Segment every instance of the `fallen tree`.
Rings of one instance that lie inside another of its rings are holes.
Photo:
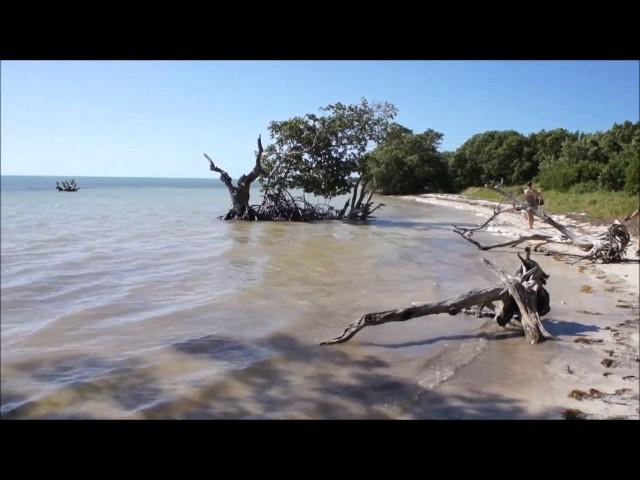
[[[400,322],[423,316],[445,313],[452,315],[472,312],[471,307],[476,307],[476,315],[483,315],[483,309],[488,308],[498,324],[503,327],[511,321],[518,319],[528,343],[535,344],[545,338],[555,339],[555,337],[545,330],[539,318],[550,311],[550,295],[544,287],[549,276],[545,273],[537,262],[530,259],[531,250],[527,247],[525,259],[517,253],[522,265],[511,276],[489,260],[482,259],[489,269],[499,277],[501,284],[489,288],[473,290],[462,295],[439,302],[415,303],[409,307],[393,310],[366,314],[350,325],[336,338],[322,342],[321,346],[347,342],[361,330],[366,327],[392,322]],[[497,309],[493,307],[493,303],[498,301],[502,303]]]
[[[519,200],[513,195],[502,190],[499,185],[485,186],[487,188],[491,188],[510,200],[512,207],[502,208],[502,197],[492,216],[481,225],[474,228],[466,228],[453,225],[453,231],[482,250],[489,250],[501,247],[515,246],[528,241],[542,241],[534,248],[534,252],[544,244],[553,243],[567,245],[572,245],[587,253],[579,257],[578,261],[585,260],[599,261],[606,263],[633,261],[626,258],[626,250],[630,242],[630,236],[625,225],[617,220],[612,223],[606,231],[594,238],[581,236],[576,234],[544,212],[536,209],[531,210],[532,214],[561,233],[560,238],[549,235],[537,234],[523,236],[506,242],[484,245],[472,238],[474,233],[485,228],[498,216],[504,213],[526,211],[530,208],[524,201]]]

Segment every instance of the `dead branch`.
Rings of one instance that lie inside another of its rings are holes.
[[[499,215],[503,213],[511,212],[517,210],[514,208],[509,208],[501,210],[500,209],[498,204],[498,208],[494,209],[494,214],[480,226],[474,228],[470,228],[460,227],[453,225],[456,230],[459,230],[459,233],[464,234],[480,230],[484,228]]]
[[[341,335],[333,339],[322,342],[321,345],[326,345],[346,342],[365,327],[391,322],[398,321],[399,322],[422,316],[444,313],[455,315],[462,310],[479,304],[493,302],[503,299],[507,294],[505,288],[501,286],[495,286],[495,287],[473,290],[457,297],[434,303],[415,303],[408,307],[394,310],[365,314],[356,322],[348,326]]]
[[[542,325],[539,316],[537,302],[537,290],[542,284],[538,281],[534,281],[527,280],[540,268],[537,265],[520,275],[512,276],[507,274],[499,267],[486,259],[482,259],[485,264],[496,274],[507,288],[512,299],[514,299],[519,309],[521,322],[528,342],[532,344],[538,343],[541,337],[553,339],[555,338],[547,332]]]
[[[322,346],[346,342],[367,326],[381,325],[385,323],[406,321],[413,318],[430,315],[445,313],[453,314],[474,312],[470,308],[475,306],[477,315],[481,316],[483,308],[497,301],[503,302],[501,308],[494,310],[495,320],[503,327],[517,314],[522,324],[526,338],[531,343],[536,343],[545,338],[555,338],[545,330],[539,318],[550,311],[550,297],[544,286],[548,277],[537,263],[531,260],[528,251],[526,259],[518,256],[522,264],[514,275],[509,275],[490,261],[483,259],[486,265],[501,278],[502,285],[473,290],[462,295],[438,302],[414,303],[409,307],[393,310],[365,314],[357,321],[349,325],[339,336],[321,343]]]
[[[609,226],[608,230],[595,238],[580,237],[563,225],[541,210],[531,208],[524,202],[519,200],[513,195],[501,189],[500,185],[484,186],[490,188],[511,200],[512,208],[500,209],[502,198],[493,215],[480,226],[472,228],[465,228],[454,225],[453,231],[482,250],[489,250],[501,247],[512,247],[527,241],[543,241],[533,249],[537,252],[541,245],[552,243],[568,245],[572,245],[588,253],[577,261],[583,260],[600,261],[604,263],[627,262],[626,249],[631,239],[625,226],[616,220],[613,224]],[[517,239],[495,244],[484,245],[472,238],[474,232],[484,229],[500,214],[514,211],[529,211],[535,216],[561,233],[560,239],[551,236],[538,234],[527,236],[521,236]]]
[[[521,236],[517,239],[509,241],[502,243],[487,245],[483,245],[476,241],[471,238],[472,234],[465,235],[465,233],[457,229],[452,230],[461,236],[466,240],[475,245],[481,250],[490,250],[495,248],[504,247],[515,246],[526,241],[539,240],[544,240],[548,243],[553,241],[549,236],[537,234],[532,235],[528,236]]]

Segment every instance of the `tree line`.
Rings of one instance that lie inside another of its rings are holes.
[[[500,180],[509,185],[522,184],[532,180],[547,190],[586,192],[600,190],[640,192],[640,122],[615,123],[608,131],[595,133],[571,132],[562,128],[541,131],[525,135],[514,130],[482,132],[472,136],[454,151],[442,151],[440,147],[444,134],[431,129],[418,134],[395,122],[397,110],[391,103],[376,104],[363,99],[359,105],[334,104],[321,109],[321,115],[312,114],[270,124],[269,130],[275,141],[265,152],[267,168],[283,163],[283,169],[269,181],[326,197],[330,197],[348,192],[353,184],[352,175],[358,175],[375,185],[376,192],[387,194],[406,194],[428,192],[454,192]]]
[[[439,147],[443,135],[430,129],[417,135],[400,125],[391,129],[389,137],[368,156],[369,171],[381,193],[398,194],[418,193],[422,191],[439,192],[456,192],[472,186],[480,186],[497,180],[509,185],[522,184],[532,180],[545,189],[581,193],[599,190],[619,191],[624,190],[632,194],[640,193],[640,123],[627,121],[620,124],[616,123],[607,131],[594,133],[570,132],[565,129],[543,130],[527,135],[514,131],[488,131],[474,135],[453,152],[440,152]]]
[[[293,198],[288,191],[296,190],[328,199],[352,192],[351,217],[366,218],[370,212],[372,191],[384,194],[409,194],[429,192],[457,192],[469,187],[495,182],[513,185],[534,181],[546,190],[585,192],[600,190],[624,190],[632,194],[640,193],[640,122],[615,123],[608,131],[591,133],[573,132],[561,128],[524,135],[514,130],[482,132],[472,136],[454,151],[441,151],[441,145],[444,134],[431,129],[418,134],[394,121],[399,111],[391,103],[370,102],[363,98],[359,104],[348,105],[339,102],[320,108],[318,112],[270,123],[268,128],[272,142],[263,149],[260,141],[254,169],[250,174],[241,177],[237,187],[227,182],[233,205],[226,218],[261,219],[277,219],[342,218],[349,209],[347,204],[340,212],[321,212],[304,199]],[[264,196],[263,205],[249,205],[248,186],[254,178],[259,178]],[[207,156],[212,170],[221,174],[223,179],[229,176]],[[309,215],[303,213],[305,209],[312,211]]]
[[[616,123],[607,131],[594,133],[570,132],[565,129],[543,130],[526,136],[516,131],[491,131],[475,135],[450,155],[450,172],[458,188],[480,185],[487,181],[503,178],[506,184],[519,184],[533,179],[544,188],[551,190],[585,192],[599,190],[625,190],[630,193],[638,193],[640,184],[639,170],[640,152],[640,123],[627,121],[621,124]]]

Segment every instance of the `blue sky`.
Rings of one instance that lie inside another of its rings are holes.
[[[417,132],[431,128],[444,134],[442,149],[453,150],[474,134],[488,130],[514,129],[525,134],[543,129],[563,128],[588,132],[610,129],[614,122],[639,121],[639,65],[632,61],[182,61],[3,61],[1,67],[1,171],[3,175],[115,176],[208,178],[212,176],[202,152],[206,152],[234,177],[247,172],[254,161],[255,141],[259,133],[268,144],[268,122],[317,111],[319,107],[333,102],[357,103],[361,97],[392,103],[400,110],[396,121]]]

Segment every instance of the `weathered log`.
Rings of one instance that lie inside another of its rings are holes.
[[[457,297],[434,303],[415,303],[408,307],[394,310],[365,314],[356,322],[348,326],[341,335],[331,340],[324,341],[320,345],[326,345],[346,342],[358,332],[365,327],[391,322],[401,322],[414,318],[429,315],[445,313],[455,315],[465,308],[496,301],[506,298],[508,294],[504,286],[495,286],[490,288],[473,290]]]
[[[537,240],[543,240],[548,243],[552,241],[548,236],[544,235],[536,234],[528,236],[521,236],[517,239],[508,241],[506,242],[488,245],[483,245],[477,241],[473,240],[470,235],[465,235],[465,233],[457,229],[453,229],[454,233],[461,235],[464,239],[477,246],[481,250],[485,251],[497,248],[511,246],[515,246],[526,241]]]
[[[545,330],[541,323],[538,312],[537,291],[541,286],[540,282],[533,280],[529,282],[529,278],[540,267],[536,266],[524,273],[520,277],[508,275],[499,267],[486,259],[482,259],[485,264],[497,275],[508,290],[511,297],[517,305],[520,313],[520,319],[528,342],[532,344],[538,343],[542,337],[553,339],[555,338]]]
[[[496,322],[503,327],[514,317],[518,316],[524,330],[525,336],[530,343],[538,343],[542,338],[556,339],[543,328],[540,318],[550,311],[550,297],[544,286],[549,277],[535,261],[531,261],[528,250],[526,258],[518,256],[523,265],[512,275],[507,275],[504,271],[488,260],[481,259],[501,279],[502,285],[473,290],[459,296],[438,302],[428,302],[414,303],[409,307],[393,310],[365,314],[357,321],[349,325],[340,336],[321,342],[321,346],[347,342],[361,330],[366,327],[392,322],[402,322],[417,317],[445,313],[452,315],[462,313],[482,315],[482,309],[497,301],[501,302],[502,306],[493,312]],[[475,306],[478,308],[474,313],[470,308]]]

